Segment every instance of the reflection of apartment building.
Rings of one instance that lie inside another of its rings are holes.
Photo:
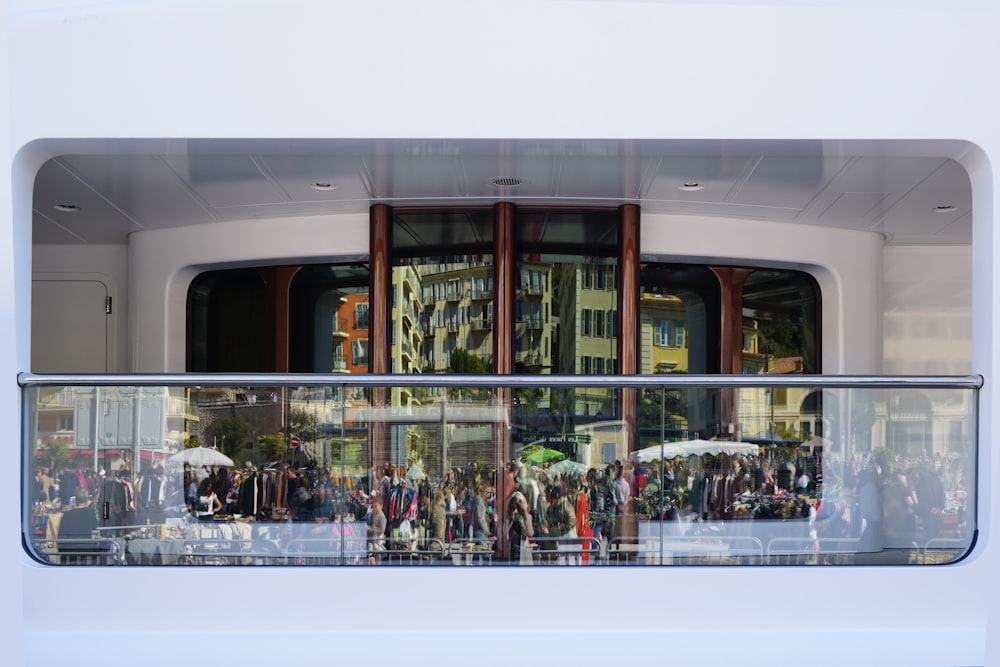
[[[685,306],[680,298],[675,296],[645,293],[641,296],[640,309],[640,337],[641,347],[646,353],[640,355],[641,365],[640,374],[680,372],[688,372],[688,359],[687,318]]]
[[[69,452],[74,461],[83,467],[90,467],[95,460],[102,466],[130,465],[138,454],[142,462],[162,461],[168,451],[181,447],[185,434],[199,422],[197,411],[190,409],[185,387],[89,387],[85,388],[63,387],[57,389],[43,390],[36,415],[36,445],[43,449],[47,443],[61,442],[69,446]]]
[[[617,295],[615,265],[600,258],[585,258],[584,263],[567,263],[559,266],[558,283],[554,288],[553,303],[558,312],[557,349],[555,355],[557,374],[600,375],[617,372]],[[614,403],[617,392],[604,388],[576,389],[573,393],[573,413],[580,416],[605,416],[615,414],[616,410]],[[560,399],[557,403],[562,404],[565,399]]]
[[[516,343],[515,367],[520,373],[548,374],[552,373],[554,340],[556,333],[556,319],[553,312],[552,266],[548,264],[523,263],[520,270],[517,297],[515,301],[515,322],[514,339]]]
[[[420,278],[416,270],[408,265],[393,269],[391,315],[390,322],[391,354],[391,370],[395,373],[410,374],[422,372],[423,364],[420,352],[424,338],[421,327],[420,314],[423,308],[422,301],[422,288]]]
[[[419,274],[414,273],[419,283],[418,292],[424,307],[418,321],[422,339],[416,350],[421,356],[419,369],[433,373],[447,372],[453,351],[461,349],[483,362],[488,369],[492,363],[493,345],[493,266],[473,256],[448,263],[430,264],[419,267]]]
[[[615,333],[617,328],[617,294],[615,278],[615,266],[596,263],[585,263],[578,267],[577,273],[579,300],[577,314],[577,355],[576,368],[578,373],[600,375],[617,373],[617,341]]]
[[[825,430],[821,408],[821,399],[814,389],[803,387],[780,387],[778,388],[759,388],[739,390],[738,409],[740,434],[744,438],[774,440],[805,438],[813,434],[822,435]]]
[[[331,372],[356,373],[367,373],[369,365],[368,330],[369,324],[369,298],[367,293],[341,295],[331,329],[333,343],[331,365]]]

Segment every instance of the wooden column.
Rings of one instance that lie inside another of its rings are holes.
[[[265,282],[267,311],[266,316],[271,328],[268,332],[270,356],[268,363],[272,373],[287,373],[289,366],[289,309],[290,283],[301,267],[268,267],[258,270]]]
[[[494,284],[493,329],[494,370],[498,375],[509,375],[514,371],[513,330],[514,315],[515,273],[514,224],[515,206],[508,202],[502,202],[494,205]],[[493,428],[494,458],[496,469],[496,488],[497,498],[496,509],[497,538],[495,550],[497,557],[502,559],[508,556],[507,542],[508,498],[515,490],[508,487],[505,466],[512,456],[511,432],[509,428],[511,405],[511,388],[499,386],[496,390],[496,407]]]
[[[639,206],[628,203],[619,209],[619,251],[620,265],[618,275],[618,371],[620,375],[636,375],[639,370],[639,344],[640,332],[638,311],[639,293]],[[621,391],[622,418],[627,436],[630,452],[638,449],[638,391],[624,387]]]
[[[619,257],[620,265],[618,275],[618,356],[619,374],[623,376],[636,375],[639,370],[639,319],[638,315],[639,293],[639,206],[627,203],[619,208]],[[621,388],[621,416],[629,453],[639,450],[638,407],[640,392],[632,388]],[[632,544],[639,534],[634,501],[629,501],[627,514],[619,519],[622,523],[616,530],[616,535],[621,541],[621,545]],[[631,552],[619,553],[620,558],[631,559]]]
[[[514,294],[516,290],[514,267],[516,260],[513,246],[515,206],[508,201],[494,205],[494,279],[493,332],[494,371],[498,374],[510,374],[514,371],[513,331],[511,324],[514,320]]]
[[[720,347],[721,353],[720,374],[742,374],[743,289],[747,278],[752,273],[752,269],[724,267],[710,267],[719,280],[721,295],[721,324]],[[721,389],[719,417],[720,434],[731,437],[735,434],[729,432],[729,423],[735,423],[735,389]],[[716,434],[708,433],[709,437]]]
[[[633,204],[626,204],[619,208],[619,251],[620,263],[618,293],[618,347],[619,373],[626,375],[638,374],[639,366],[639,342],[640,332],[638,312],[639,292],[640,208]]]
[[[390,261],[392,210],[388,205],[376,204],[370,208],[370,255],[369,259],[370,281],[369,308],[369,372],[373,374],[388,374],[390,351],[389,322],[391,303],[391,265]],[[370,397],[372,420],[369,425],[369,463],[377,472],[386,460],[388,429],[383,420],[390,394],[389,388],[371,388]]]

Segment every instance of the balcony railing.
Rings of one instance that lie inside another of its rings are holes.
[[[349,375],[315,374],[20,375],[25,407],[21,450],[25,479],[33,479],[36,469],[71,470],[47,498],[25,495],[24,538],[32,557],[58,566],[94,564],[368,565],[373,563],[589,566],[695,564],[919,564],[957,561],[973,548],[976,523],[978,377],[735,376]],[[514,505],[494,504],[483,538],[456,524],[450,532],[421,517],[416,537],[366,535],[371,498],[400,485],[423,493],[450,478],[460,493],[481,483],[501,489],[512,460],[523,495],[546,498],[548,487],[574,489],[571,508],[587,506],[581,534],[565,538],[558,507],[537,505],[525,511],[547,516],[549,531],[526,542],[510,541]],[[309,504],[296,503],[292,495],[258,504],[242,502],[258,496],[237,486],[217,493],[226,505],[217,516],[198,518],[197,499],[187,498],[184,477],[251,467],[271,481],[284,484],[291,471],[311,484],[324,474],[338,481]],[[100,529],[92,535],[62,535],[55,526],[83,476]],[[127,510],[113,500],[114,485],[128,481],[140,496],[155,483],[163,492]],[[193,397],[250,395],[275,397],[220,414],[219,406]],[[381,468],[387,461],[397,469],[383,488]],[[170,396],[169,410],[147,396]],[[329,396],[352,396],[350,403],[329,400]],[[117,474],[102,478],[93,472],[102,468]],[[419,403],[407,398],[417,389],[423,397]],[[773,402],[779,387],[787,401]]]

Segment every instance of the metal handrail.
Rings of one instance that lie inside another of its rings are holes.
[[[253,374],[231,373],[209,374],[157,373],[115,374],[38,374],[18,373],[18,384],[22,387],[45,386],[214,386],[259,386],[424,387],[510,387],[541,386],[652,388],[660,387],[681,388],[754,388],[777,387],[861,388],[982,388],[984,381],[981,375],[953,376],[808,375],[511,375],[473,375],[357,374],[348,376],[328,373],[306,374]]]

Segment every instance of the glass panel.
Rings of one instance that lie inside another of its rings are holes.
[[[646,264],[641,268],[639,313],[640,319],[640,373],[645,374],[670,373],[688,373],[707,374],[719,372],[719,360],[721,321],[721,298],[718,280],[710,270],[703,267],[661,264]]]
[[[469,378],[461,383],[377,385],[371,382],[298,386],[139,386],[33,386],[25,389],[23,532],[31,555],[45,564],[367,565],[372,564],[442,565],[895,564],[952,563],[970,550],[975,526],[976,390],[967,386],[871,386],[857,379],[847,387],[733,384],[705,387],[686,386],[683,377],[622,381],[641,392],[646,423],[639,448],[622,420],[575,420],[574,406],[546,406],[546,413],[562,429],[529,441],[513,410],[546,396],[583,395],[592,390],[571,378],[552,378],[543,385],[496,387],[496,378]],[[711,440],[671,429],[673,414],[696,411],[691,405],[731,392],[739,431],[751,434],[764,419],[785,423],[791,431],[819,433],[802,439]],[[516,441],[512,461],[496,457],[510,432]],[[406,390],[418,401],[385,400]]]
[[[493,260],[490,254],[473,255],[424,257],[398,260],[405,263],[393,268],[393,309],[390,324],[392,331],[392,372],[397,373],[488,373],[493,369]]]
[[[589,254],[607,256],[616,256],[618,246],[618,211],[600,210],[584,210],[550,209],[536,210],[528,208],[519,208],[517,212],[517,235],[520,252],[544,251],[571,252],[575,254]]]
[[[263,278],[254,268],[204,272],[193,280],[188,290],[188,372],[268,372],[267,332],[267,305],[266,286]]]
[[[390,369],[394,373],[488,373],[493,367],[493,307],[494,299],[492,241],[492,210],[483,210],[394,212],[393,227],[392,315],[390,320],[392,349]],[[414,399],[403,391],[398,397],[407,402]]]
[[[718,278],[705,267],[649,263],[641,268],[639,313],[640,321],[640,373],[645,374],[701,374],[718,373],[720,368],[721,297]],[[721,400],[719,391],[712,389],[692,389],[684,392],[644,389],[639,392],[639,424],[640,448],[664,439],[683,439],[714,436],[721,431]]]
[[[617,366],[617,239],[618,221],[616,212],[531,211],[519,209],[516,224],[516,246],[519,251],[515,273],[517,284],[513,338],[515,374],[587,375],[612,373]],[[615,419],[620,411],[620,393],[612,387],[569,387],[516,389],[514,415],[516,430],[514,436],[514,455],[536,455],[534,450],[571,459],[579,455],[588,435],[578,431]]]
[[[392,253],[394,257],[412,256],[417,257],[443,253],[490,252],[493,240],[493,218],[492,209],[426,209],[410,210],[395,208],[393,212]]]
[[[297,373],[368,373],[368,347],[369,273],[367,266],[355,265],[314,265],[302,267],[291,281],[289,293],[289,340],[294,341],[289,347],[289,371]]]
[[[763,374],[820,373],[819,326],[820,299],[818,286],[810,276],[799,272],[768,270],[754,270],[746,280],[743,295],[743,374]]]
[[[263,372],[271,370],[275,353],[267,349],[273,344],[269,312],[275,308],[274,267],[204,272],[194,279],[189,289],[188,304],[188,370],[195,372]],[[289,268],[294,274],[288,289],[288,324],[289,340],[293,341],[287,351],[290,372],[367,372],[368,284],[368,268],[362,265],[334,265],[324,264]]]

